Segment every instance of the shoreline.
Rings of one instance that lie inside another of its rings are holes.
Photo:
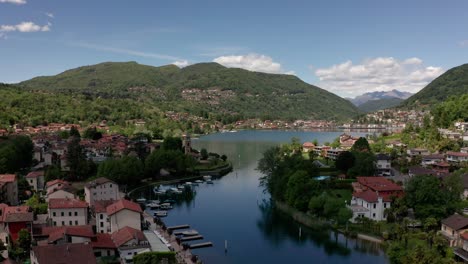
[[[345,234],[345,231],[340,229],[333,229],[330,223],[325,220],[317,219],[318,218],[313,218],[309,215],[303,212],[301,212],[283,202],[273,200],[275,207],[292,218],[295,221],[306,226],[311,228],[316,227],[321,225],[332,229],[342,234]],[[384,244],[384,240],[381,238],[362,233],[357,233],[357,238],[360,239],[380,244]]]

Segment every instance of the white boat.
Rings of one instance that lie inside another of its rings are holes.
[[[171,204],[169,203],[162,203],[164,204],[160,204],[160,209],[164,209],[165,210],[171,209],[173,208]]]
[[[210,178],[210,180],[207,180],[206,183],[209,184],[213,184],[213,182]]]
[[[146,199],[142,197],[135,200],[139,203],[145,203],[146,201]]]
[[[185,186],[181,185],[180,184],[177,188],[177,189],[182,190],[186,189],[185,188]]]
[[[192,182],[188,182],[190,181],[186,182],[185,183],[186,186],[191,186],[192,184]]]
[[[188,230],[181,233],[183,236],[195,236],[199,234],[196,230]]]
[[[152,202],[146,205],[146,206],[151,209],[154,210],[154,209],[158,209],[160,206],[160,204],[155,202]]]
[[[204,177],[203,175],[203,179],[206,181],[211,180],[212,176],[208,175],[205,175]]]
[[[166,212],[168,211],[160,210],[162,211],[158,211],[154,212],[154,216],[159,217],[166,217],[168,213]]]
[[[196,180],[195,183],[203,183],[203,181],[201,180]]]
[[[168,192],[172,192],[177,194],[181,194],[183,192],[177,188],[170,188],[168,191]]]

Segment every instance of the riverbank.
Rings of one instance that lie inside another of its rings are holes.
[[[315,218],[290,206],[283,202],[278,201],[274,201],[275,207],[290,216],[295,221],[304,225],[308,227],[314,228],[321,227],[329,228],[333,228],[330,222],[324,219]],[[385,241],[381,238],[366,234],[362,233],[357,233],[357,238],[360,239],[365,240],[376,243],[382,244]],[[336,231],[346,235],[346,231],[341,229],[335,229]]]

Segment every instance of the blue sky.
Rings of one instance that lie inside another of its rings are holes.
[[[0,82],[17,82],[41,75],[52,75],[74,67],[108,61],[132,61],[155,66],[175,63],[180,66],[200,62],[215,61],[229,67],[237,67],[266,72],[294,74],[308,83],[314,84],[342,96],[354,96],[367,91],[399,89],[415,92],[446,70],[467,62],[468,56],[468,1],[378,1],[372,0],[334,1],[223,1],[219,0],[123,1],[98,1],[0,0]]]

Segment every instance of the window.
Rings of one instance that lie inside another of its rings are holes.
[[[373,218],[375,218],[375,213],[373,213]]]
[[[384,208],[387,208],[387,203],[384,203]]]
[[[375,209],[376,208],[376,204],[373,204],[373,208]]]
[[[56,215],[56,212],[53,212],[53,217],[57,216]]]
[[[53,223],[54,226],[57,226],[57,224],[55,220]]]
[[[75,221],[75,225],[78,225],[78,221],[76,219]]]
[[[78,212],[76,210],[74,214],[76,216],[78,216]]]
[[[62,226],[65,226],[65,222],[63,220],[62,222]]]
[[[72,226],[73,225],[73,221],[69,221],[69,225]]]
[[[69,212],[69,216],[72,216],[72,212]]]
[[[112,184],[110,184],[110,188],[112,188]]]
[[[103,214],[100,214],[100,219],[103,219]]]
[[[100,227],[103,228],[103,222],[100,222]]]
[[[63,217],[64,216],[64,212],[61,212],[61,216]]]
[[[110,250],[107,250],[107,255],[110,256],[111,255]]]

